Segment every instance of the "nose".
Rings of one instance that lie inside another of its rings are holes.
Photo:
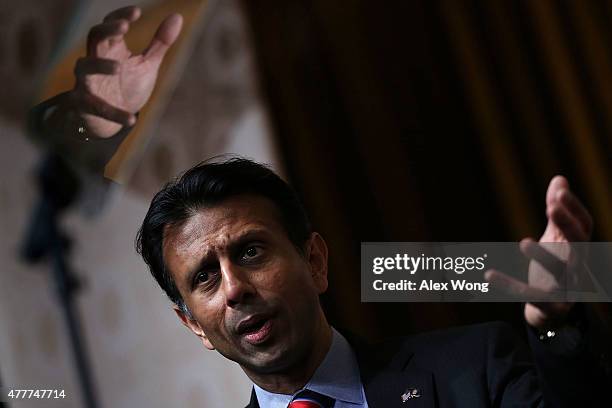
[[[250,280],[248,271],[228,260],[228,261],[221,264],[221,268],[222,280],[221,285],[224,293],[227,306],[234,307],[241,303],[245,302],[255,294],[255,288]]]

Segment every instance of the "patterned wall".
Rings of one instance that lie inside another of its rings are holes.
[[[173,8],[206,6],[184,55],[184,63],[175,63],[181,69],[165,92],[156,98],[156,113],[141,118],[146,124],[140,134],[148,147],[136,162],[135,172],[126,184],[127,188],[112,191],[102,212],[92,219],[73,211],[63,221],[74,240],[70,261],[83,285],[76,302],[98,394],[102,407],[227,407],[247,404],[251,384],[239,368],[214,352],[209,352],[179,323],[162,293],[133,249],[134,236],[148,205],[148,198],[170,177],[209,156],[224,153],[244,154],[279,167],[268,127],[267,112],[259,100],[254,74],[252,48],[244,27],[244,18],[235,1],[201,2],[186,1],[151,3],[145,7],[140,30],[151,33],[157,23],[155,19]],[[54,282],[47,264],[28,266],[17,258],[19,244],[37,195],[31,173],[40,154],[25,136],[22,124],[24,112],[17,104],[28,105],[43,81],[47,94],[67,89],[72,83],[71,72],[75,57],[82,53],[82,39],[87,28],[120,2],[94,2],[84,9],[75,9],[73,3],[57,1],[41,3],[25,1],[0,11],[0,51],[27,55],[33,71],[25,71],[13,61],[0,59],[0,74],[12,78],[7,94],[1,99],[0,205],[2,233],[0,259],[0,381],[4,387],[65,389],[67,399],[44,401],[48,407],[83,407],[63,318],[53,289]],[[83,18],[66,41],[65,57],[59,59],[49,78],[38,77],[49,68],[39,61],[47,60],[66,18],[73,15],[66,9]],[[39,21],[22,42],[14,40],[20,21]],[[16,407],[37,407],[41,402],[25,400],[10,404]],[[39,51],[30,44],[40,40]]]

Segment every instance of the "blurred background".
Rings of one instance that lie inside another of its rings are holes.
[[[372,339],[494,319],[506,320],[523,331],[521,304],[365,304],[360,302],[359,259],[361,241],[516,241],[526,236],[539,237],[545,226],[544,201],[547,184],[554,174],[564,174],[595,218],[594,241],[612,240],[612,1],[401,1],[379,4],[358,0],[349,2],[305,1],[142,1],[143,17],[132,27],[127,40],[135,52],[143,48],[161,20],[170,12],[182,12],[186,22],[182,35],[165,60],[152,101],[140,114],[138,124],[105,168],[105,175],[121,187],[95,193],[96,180],[83,173],[86,186],[79,200],[60,220],[73,241],[68,259],[81,284],[75,300],[98,399],[103,407],[222,407],[247,405],[251,384],[237,366],[206,350],[182,327],[133,248],[133,239],[153,195],[167,180],[205,158],[224,153],[240,154],[269,164],[297,188],[313,221],[330,246],[330,289],[322,300],[332,323]],[[33,172],[43,153],[28,137],[24,120],[30,106],[72,87],[74,62],[84,51],[85,33],[111,10],[129,4],[121,1],[0,1],[0,78],[4,79],[0,108],[0,211],[3,230],[0,240],[0,383],[5,387],[66,389],[67,399],[45,401],[45,406],[83,407],[69,340],[48,262],[28,266],[18,255],[38,193]],[[610,305],[592,305],[604,339],[611,329]],[[39,401],[10,402],[15,407],[41,406]]]

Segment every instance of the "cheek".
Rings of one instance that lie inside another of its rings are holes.
[[[191,310],[195,318],[205,332],[206,335],[213,338],[216,334],[224,331],[224,311],[223,302],[218,299],[209,299],[203,300],[198,296],[194,296],[194,299],[189,303],[193,306]]]
[[[290,309],[298,308],[296,304],[303,303],[304,298],[312,296],[314,299],[318,294],[307,266],[304,262],[296,261],[291,262],[285,261],[283,262],[277,262],[262,274],[263,278],[259,286],[260,293],[263,298],[274,299],[283,303]]]
[[[305,264],[301,262],[297,261],[280,260],[273,264],[265,275],[269,285],[279,291],[288,291],[298,287],[302,287],[308,284],[309,273]]]

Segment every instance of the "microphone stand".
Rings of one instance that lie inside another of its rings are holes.
[[[77,198],[80,188],[80,184],[77,176],[63,159],[58,154],[48,153],[43,159],[37,171],[37,179],[40,195],[38,203],[33,211],[28,230],[21,249],[21,256],[27,262],[33,264],[41,262],[46,259],[50,260],[55,285],[55,289],[62,311],[67,328],[85,407],[94,408],[98,407],[93,381],[82,335],[80,322],[74,301],[79,289],[78,280],[68,264],[67,256],[71,245],[71,241],[67,234],[61,227],[59,220],[60,216]]]

